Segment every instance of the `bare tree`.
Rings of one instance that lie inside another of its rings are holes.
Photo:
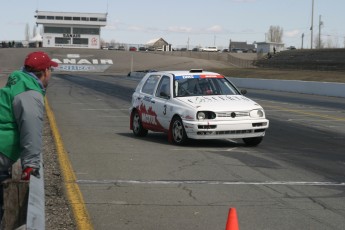
[[[267,34],[267,38],[269,42],[283,43],[282,42],[283,32],[283,28],[282,28],[279,26],[270,26],[269,30]]]
[[[113,38],[110,42],[111,47],[112,46],[115,46],[116,42]]]
[[[25,29],[25,40],[28,41],[29,41],[30,37],[30,30],[29,25],[27,22]]]
[[[322,36],[317,35],[314,40],[314,45],[315,49],[321,49],[325,48],[325,45],[322,38],[320,37]]]

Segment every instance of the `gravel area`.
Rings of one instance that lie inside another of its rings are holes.
[[[45,195],[45,207],[46,229],[48,230],[77,229],[74,220],[73,213],[68,200],[66,194],[64,183],[60,169],[59,165],[57,152],[55,146],[50,127],[47,117],[46,116],[45,121],[43,137],[43,161],[44,173]]]

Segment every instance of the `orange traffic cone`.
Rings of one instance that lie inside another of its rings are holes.
[[[229,210],[227,222],[226,226],[226,230],[239,230],[238,222],[237,213],[235,208],[230,208]]]

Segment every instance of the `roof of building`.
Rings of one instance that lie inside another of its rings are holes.
[[[155,38],[157,39],[152,39],[147,42],[146,45],[154,45],[156,42],[161,41],[167,44],[169,43],[167,42],[162,38]]]

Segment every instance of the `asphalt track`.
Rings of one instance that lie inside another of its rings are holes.
[[[67,177],[66,186],[78,222],[81,229],[129,229],[224,229],[229,208],[234,206],[237,210],[239,224],[241,229],[345,229],[345,158],[344,154],[345,140],[345,103],[343,98],[254,90],[249,90],[248,96],[260,103],[265,109],[270,122],[270,127],[262,144],[256,148],[246,148],[242,143],[229,140],[195,141],[184,147],[179,147],[169,144],[165,134],[151,133],[145,138],[135,138],[129,129],[129,118],[128,111],[131,95],[137,83],[136,79],[125,77],[129,69],[130,54],[102,53],[105,58],[113,58],[115,64],[105,74],[55,74],[51,80],[47,95],[48,103],[54,118],[55,128],[59,133],[60,152],[64,157],[64,173]],[[198,67],[206,69],[210,66],[219,66],[225,64],[184,58],[167,58],[160,55],[140,54],[134,58],[138,61],[138,68],[177,69]],[[9,53],[0,52],[0,82],[4,80],[3,75],[21,65],[22,61],[18,56],[31,51],[30,49],[15,49]],[[57,57],[64,51],[50,49],[49,54]],[[79,51],[87,56],[89,51]]]
[[[90,222],[95,229],[224,229],[229,208],[234,206],[237,210],[239,224],[241,229],[345,229],[345,157],[344,153],[345,141],[345,103],[343,99],[309,95],[254,90],[250,90],[247,96],[259,102],[265,109],[270,122],[270,127],[262,144],[256,148],[245,148],[243,143],[230,140],[194,141],[183,147],[179,147],[169,144],[165,134],[151,133],[145,138],[135,138],[129,129],[129,118],[128,111],[131,95],[137,83],[136,79],[118,75],[82,75],[60,74],[52,78],[47,96],[51,108],[65,149],[65,153],[69,159],[76,179],[75,184],[80,191]],[[85,220],[80,211],[81,221]],[[80,205],[81,200],[74,203]]]

